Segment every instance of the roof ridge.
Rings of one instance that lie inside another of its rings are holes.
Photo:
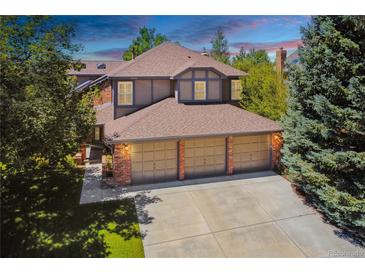
[[[154,50],[163,46],[169,43],[170,42],[163,42],[157,46],[150,49],[145,52],[144,52],[138,56],[134,59],[126,61],[123,62],[129,62],[122,68],[124,69],[132,65],[132,64],[136,64],[138,61],[142,60],[142,57],[145,57],[151,54]],[[112,74],[118,71],[120,67],[118,67],[113,70],[108,73],[111,74]]]

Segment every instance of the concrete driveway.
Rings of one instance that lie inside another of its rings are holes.
[[[320,215],[304,204],[298,195],[294,193],[288,181],[271,171],[247,174],[243,175],[227,176],[154,185],[153,190],[137,192],[135,199],[141,230],[144,235],[143,242],[146,257],[330,257],[334,256],[357,257],[365,257],[364,249],[339,236],[340,232],[330,225],[323,222]]]

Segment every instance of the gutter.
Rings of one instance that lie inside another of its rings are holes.
[[[201,138],[214,137],[235,136],[248,136],[264,134],[280,132],[284,132],[284,129],[280,128],[282,129],[274,130],[259,131],[251,132],[247,132],[225,133],[214,134],[192,135],[176,136],[158,137],[142,138],[123,139],[107,141],[103,141],[106,143],[111,144],[117,144],[129,142],[143,142],[148,141],[169,140],[178,140],[182,139]]]

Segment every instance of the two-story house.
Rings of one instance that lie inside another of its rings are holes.
[[[271,169],[278,153],[275,137],[282,129],[276,122],[239,108],[237,103],[241,95],[241,87],[239,78],[247,74],[202,54],[167,41],[130,61],[104,62],[87,62],[84,70],[69,73],[81,77],[79,89],[85,89],[94,85],[101,85],[101,96],[95,101],[97,121],[94,137],[95,140],[102,140],[113,147],[113,169],[115,181],[121,184],[144,183],[230,174],[249,171]]]

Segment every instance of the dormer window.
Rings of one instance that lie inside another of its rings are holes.
[[[194,99],[197,100],[206,100],[206,81],[195,81],[194,84]]]
[[[106,64],[104,63],[98,63],[97,65],[97,69],[106,69]]]
[[[241,98],[242,87],[241,86],[241,81],[239,80],[231,80],[231,100],[240,100]]]
[[[133,81],[119,81],[118,84],[118,105],[133,105]]]

